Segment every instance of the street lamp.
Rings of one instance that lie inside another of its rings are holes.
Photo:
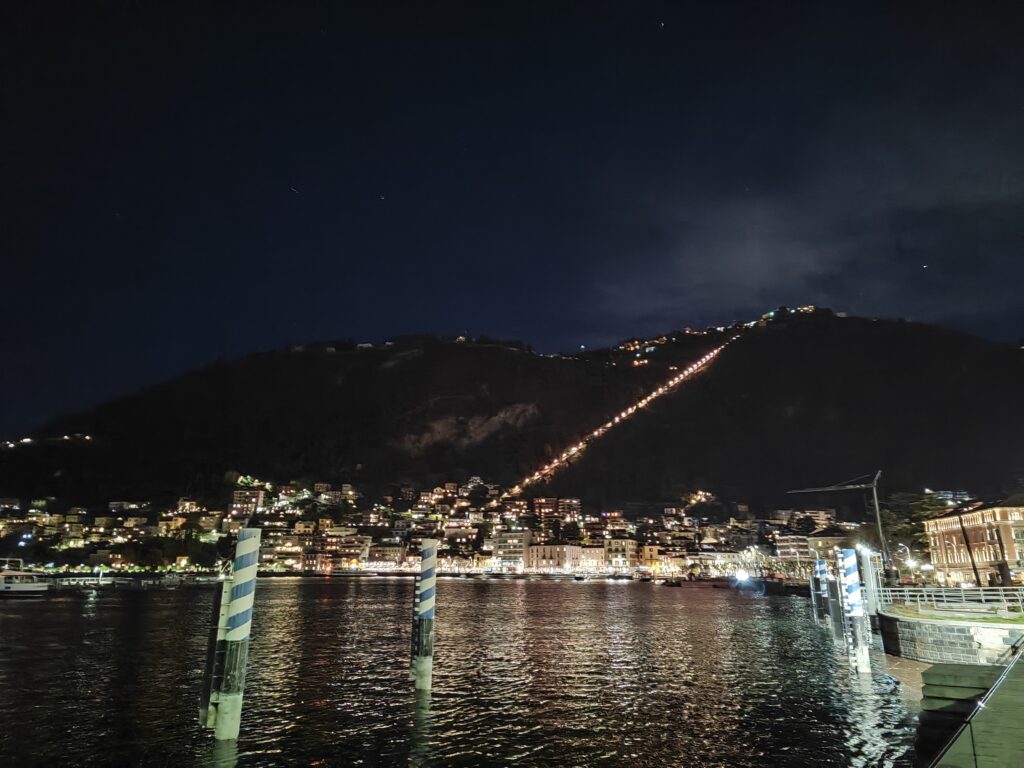
[[[905,544],[897,544],[897,548],[899,549],[901,548],[906,551],[905,562],[909,565],[913,557],[912,553],[909,547]]]

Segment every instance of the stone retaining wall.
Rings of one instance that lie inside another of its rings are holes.
[[[1024,626],[989,623],[973,623],[969,621],[957,621],[908,618],[879,613],[879,624],[886,653],[926,662],[952,662],[970,664],[996,664],[1004,656],[1010,646],[1024,635]]]

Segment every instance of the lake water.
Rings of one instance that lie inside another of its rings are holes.
[[[241,736],[236,746],[216,743],[196,722],[213,592],[201,589],[52,596],[36,603],[0,602],[0,765],[478,766],[907,766],[915,724],[913,704],[878,652],[871,679],[851,675],[842,649],[809,615],[809,602],[799,597],[762,597],[713,588],[667,588],[646,583],[439,579],[436,654],[432,694],[418,697],[407,677],[412,588],[411,579],[286,579],[259,580]]]

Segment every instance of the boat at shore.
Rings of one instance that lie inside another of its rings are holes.
[[[19,599],[45,597],[51,584],[37,573],[25,570],[22,559],[1,559],[2,564],[0,572],[0,598]]]

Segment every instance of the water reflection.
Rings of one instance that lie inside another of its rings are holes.
[[[414,690],[412,696],[412,730],[410,734],[410,746],[409,765],[414,768],[431,765],[433,761],[430,743],[432,737],[431,692],[426,690]]]
[[[201,747],[198,763],[205,768],[235,768],[238,764],[238,741],[211,741]]]
[[[844,648],[810,616],[807,600],[692,587],[671,590],[653,584],[440,580],[434,690],[416,693],[407,677],[412,580],[382,579],[280,579],[259,581],[246,703],[238,747],[217,744],[197,726],[196,710],[212,592],[186,591],[53,598],[35,608],[0,604],[0,679],[9,695],[0,700],[0,718],[19,727],[1,729],[0,756],[12,763],[240,766],[309,765],[569,765],[834,766],[910,765],[903,757],[913,734],[913,714],[877,651],[872,676],[851,675]]]

